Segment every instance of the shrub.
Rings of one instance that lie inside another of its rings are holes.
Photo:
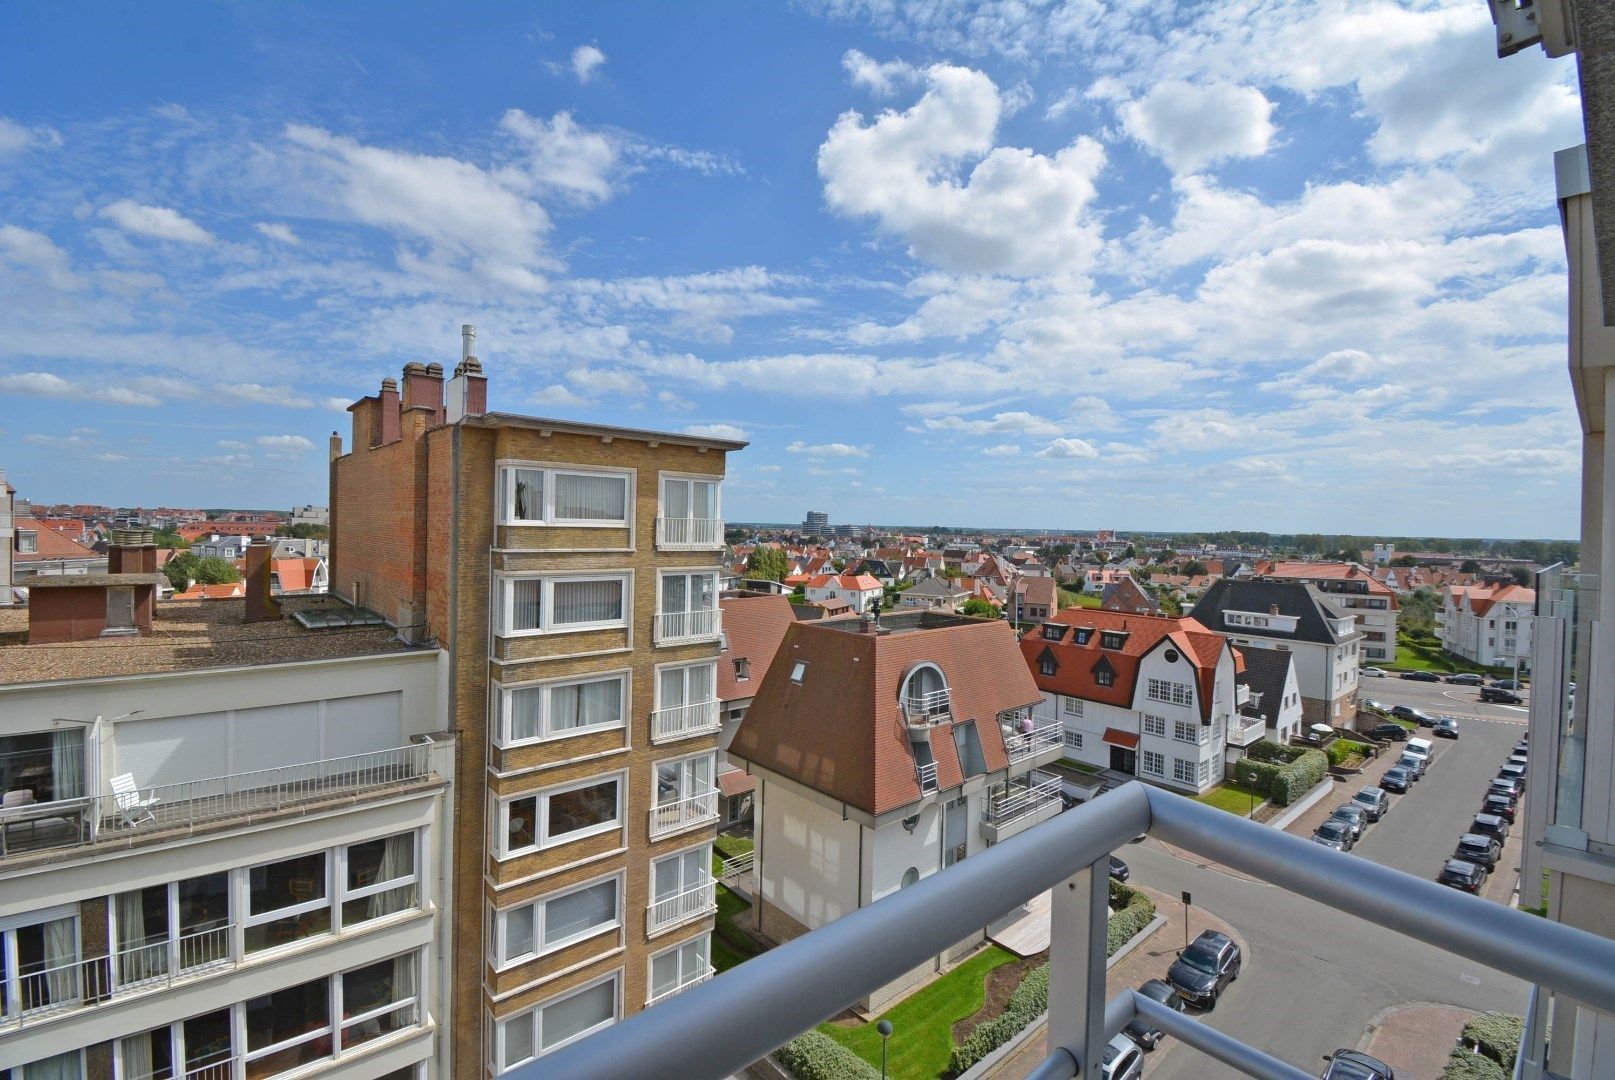
[[[1370,748],[1365,744],[1345,739],[1338,739],[1329,745],[1327,753],[1331,765],[1340,766],[1349,758],[1355,755],[1366,757]]]
[[[1505,1013],[1492,1012],[1470,1018],[1463,1026],[1461,1038],[1466,1045],[1472,1044],[1478,1048],[1481,1054],[1494,1061],[1505,1070],[1512,1070],[1524,1032],[1524,1018]]]
[[[1008,1000],[1004,1012],[993,1019],[977,1026],[962,1044],[953,1046],[949,1060],[949,1072],[956,1076],[965,1072],[993,1051],[1006,1043],[1047,1010],[1049,970],[1046,964],[1027,974]]]
[[[1488,1058],[1474,1054],[1460,1048],[1455,1048],[1450,1052],[1447,1064],[1441,1075],[1441,1080],[1509,1080],[1509,1072]]]
[[[1308,747],[1276,744],[1266,740],[1259,740],[1248,749],[1246,757],[1235,766],[1235,777],[1238,782],[1254,790],[1280,807],[1288,805],[1322,781],[1328,770],[1330,759],[1321,751]]]
[[[784,1069],[799,1080],[877,1080],[879,1072],[850,1050],[818,1031],[808,1031],[775,1051],[775,1057]]]
[[[1154,919],[1156,911],[1153,901],[1143,892],[1111,879],[1110,888],[1113,910],[1109,917],[1107,928],[1107,956],[1112,955],[1130,940]]]

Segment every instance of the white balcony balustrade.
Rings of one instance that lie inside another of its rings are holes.
[[[649,812],[649,830],[651,838],[655,838],[699,825],[716,821],[718,816],[718,792],[716,788],[709,788],[685,797],[653,806]]]
[[[1245,717],[1231,717],[1228,724],[1228,742],[1232,745],[1243,747],[1254,743],[1264,735],[1265,723],[1260,717],[1253,718]]]
[[[652,934],[692,919],[716,912],[714,880],[708,878],[687,889],[659,900],[652,900],[647,911],[647,934]]]
[[[660,645],[691,643],[718,639],[722,629],[722,609],[713,608],[678,612],[658,612],[655,616],[654,634],[655,644]]]
[[[1055,722],[1034,728],[1028,732],[1017,732],[1005,736],[1005,746],[1011,763],[1015,763],[1038,754],[1056,750],[1063,752],[1063,729],[1060,723]]]
[[[656,543],[660,550],[711,550],[722,549],[724,542],[724,522],[720,519],[680,517],[658,517],[656,524]]]
[[[693,987],[709,981],[716,973],[715,969],[709,965],[705,970],[682,979],[679,984],[647,999],[647,1006],[653,1006]]]
[[[670,707],[653,711],[651,715],[651,741],[658,744],[718,732],[722,727],[718,701],[713,700]]]
[[[951,699],[949,690],[945,688],[921,694],[911,694],[903,699],[902,706],[907,722],[912,725],[941,723],[949,719],[951,714]]]

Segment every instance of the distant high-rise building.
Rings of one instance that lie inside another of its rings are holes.
[[[830,536],[831,532],[828,515],[822,512],[808,510],[802,526],[802,533],[807,536],[822,538]]]

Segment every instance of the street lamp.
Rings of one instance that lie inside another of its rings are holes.
[[[887,1020],[883,1019],[877,1023],[877,1030],[881,1037],[882,1041],[881,1075],[882,1080],[886,1080],[887,1074],[887,1047],[888,1041],[893,1032],[893,1025]]]

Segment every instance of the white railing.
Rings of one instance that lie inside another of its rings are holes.
[[[912,694],[903,699],[902,707],[908,722],[912,724],[925,723],[939,723],[947,719],[951,710],[951,699],[949,689],[942,689],[921,694]]]
[[[114,952],[20,974],[14,980],[18,1009],[0,1020],[0,1028],[23,1025],[68,1010],[89,1007],[137,990],[172,987],[176,982],[236,965],[231,952],[232,925],[223,925],[173,940],[161,939]]]
[[[917,765],[916,769],[918,783],[923,791],[935,791],[938,787],[938,776],[935,761]]]
[[[1009,759],[1012,763],[1038,753],[1063,747],[1063,727],[1059,722],[1055,722],[1035,728],[1029,732],[1006,735],[1004,740]]]
[[[647,1007],[655,1005],[693,987],[706,982],[712,978],[716,972],[709,964],[703,972],[683,980],[676,986],[657,995],[650,997],[647,1001]]]
[[[735,856],[721,859],[719,866],[718,881],[728,881],[752,873],[755,865],[755,851],[750,851]]]
[[[713,549],[722,547],[724,540],[724,522],[720,519],[668,517],[658,517],[656,524],[656,543],[659,548],[671,550],[684,549]]]
[[[710,877],[694,886],[660,900],[653,900],[648,907],[647,918],[647,934],[653,934],[661,930],[695,917],[708,914],[716,910],[714,882]]]
[[[128,1080],[233,1080],[236,1058],[231,1056],[192,1068],[182,1073],[177,1073],[169,1068],[160,1069],[131,1078]]]
[[[1237,746],[1246,746],[1260,738],[1265,730],[1265,721],[1260,718],[1250,718],[1238,723],[1231,719],[1228,728],[1228,742]]]
[[[715,608],[679,612],[655,613],[655,644],[662,645],[706,640],[718,637],[722,626],[722,609]]]
[[[652,807],[649,812],[649,831],[652,838],[699,824],[717,820],[718,790],[712,787],[684,798]]]
[[[653,711],[651,715],[651,737],[653,743],[660,743],[718,731],[722,727],[719,715],[719,701],[714,700],[671,707]]]
[[[983,812],[983,819],[990,824],[1002,825],[1043,808],[1051,802],[1060,800],[1062,783],[1059,777],[1051,777],[1025,788],[1019,788],[990,800]]]

